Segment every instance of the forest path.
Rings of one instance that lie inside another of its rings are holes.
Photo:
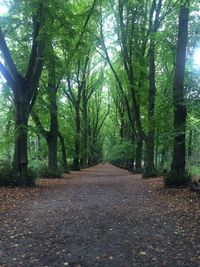
[[[147,180],[141,179],[141,175],[133,175],[126,171],[115,167],[109,164],[104,164],[67,175],[68,179],[45,181],[36,189],[31,189],[29,196],[23,194],[23,200],[18,201],[11,209],[3,212],[0,237],[0,267],[22,266],[27,267],[49,267],[54,266],[59,267],[63,266],[78,267],[97,267],[170,266],[200,266],[200,247],[198,219],[189,206],[186,210],[178,205],[179,201],[193,202],[191,192],[186,198],[181,195],[170,204],[170,199],[174,197],[171,193],[159,192],[161,187],[153,186],[155,179]]]

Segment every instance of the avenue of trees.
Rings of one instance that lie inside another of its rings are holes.
[[[0,14],[0,71],[1,75],[0,90],[0,185],[20,184],[24,186],[33,185],[35,177],[42,176],[51,178],[58,177],[63,173],[83,168],[107,161],[136,173],[142,173],[144,177],[151,177],[165,173],[166,185],[179,185],[188,182],[189,174],[200,175],[200,145],[199,141],[200,117],[200,66],[194,65],[193,56],[200,45],[200,5],[198,0],[111,0],[107,1],[99,0],[47,0],[11,0],[0,2],[7,10]]]

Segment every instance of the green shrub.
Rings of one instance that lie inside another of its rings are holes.
[[[32,171],[33,169],[33,172],[37,174],[38,178],[40,176],[41,172],[41,168],[44,166],[46,166],[46,161],[32,160],[31,162],[30,160],[29,166]]]
[[[38,177],[37,172],[35,172],[35,170],[31,168],[28,168],[28,175],[26,181],[26,186],[34,186],[36,183],[36,181]]]
[[[0,185],[3,186],[12,186],[19,185],[20,181],[19,181],[18,177],[15,177],[13,172],[13,168],[11,164],[9,162],[5,161],[1,161],[0,164]]]
[[[7,161],[1,161],[0,164],[0,186],[17,186],[24,185],[24,181],[17,175],[17,177],[14,173],[13,167],[11,163]],[[35,185],[36,180],[37,176],[35,172],[31,169],[29,167],[28,171],[28,175],[26,181],[26,186],[31,186]]]
[[[158,173],[155,171],[150,173],[146,173],[145,170],[142,175],[142,178],[153,178],[158,177]]]
[[[165,176],[168,171],[167,169],[159,168],[157,168],[156,171],[158,177],[161,176]]]
[[[37,175],[37,177],[44,178],[57,178],[61,177],[64,172],[65,172],[61,164],[58,161],[58,167],[56,172],[54,173],[50,172],[48,168],[48,166],[46,160],[41,161],[35,160],[33,161],[31,161],[29,166]]]
[[[200,176],[200,166],[198,165],[196,166],[188,166],[188,170],[189,169],[191,174],[194,176]]]
[[[132,159],[135,150],[134,145],[130,142],[124,139],[119,139],[121,140],[117,140],[116,144],[113,145],[110,149],[109,154],[106,159],[107,161],[116,163],[117,164],[127,160]]]
[[[191,177],[187,171],[185,174],[185,176],[180,177],[176,177],[172,175],[171,171],[165,173],[164,178],[165,186],[170,187],[175,187],[185,185],[190,183],[191,179]]]
[[[47,165],[46,164],[42,164],[40,167],[39,169],[38,167],[38,176],[44,178],[60,178],[62,175],[63,171],[61,167],[58,167],[56,172],[54,173],[50,172]]]

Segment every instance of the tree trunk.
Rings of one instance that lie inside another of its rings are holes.
[[[76,108],[76,128],[75,145],[75,152],[73,166],[73,170],[80,170],[80,111],[79,104]]]
[[[28,118],[29,114],[28,109],[28,105],[26,101],[20,101],[15,97],[14,101],[15,107],[15,134],[14,155],[14,160],[13,164],[14,166],[14,174],[15,176],[20,178],[20,183],[21,181],[22,185],[27,186],[28,184],[27,178],[28,174],[27,170],[28,162],[27,150],[28,134]]]
[[[179,17],[179,24],[178,37],[177,50],[175,71],[174,78],[173,89],[174,111],[174,134],[173,155],[173,159],[171,167],[171,175],[174,181],[174,184],[181,184],[185,182],[185,153],[186,155],[185,146],[185,142],[186,120],[187,113],[186,106],[184,100],[184,75],[186,56],[186,52],[188,32],[188,27],[189,9],[187,5],[190,2],[186,0],[184,5],[181,5]]]
[[[191,129],[189,132],[188,148],[188,159],[190,162],[192,155],[192,145],[193,133]]]
[[[10,141],[6,146],[6,161],[11,162],[11,150]],[[6,136],[9,136],[10,132],[11,120],[9,119],[6,126]]]
[[[143,176],[146,177],[150,177],[155,176],[154,158],[154,131],[149,131],[146,140],[146,147],[145,164],[145,170]]]
[[[89,167],[92,166],[92,159],[90,155],[89,154],[88,161],[88,165]]]
[[[45,139],[47,143],[48,147],[48,170],[52,177],[55,175],[56,175],[57,169],[57,147],[58,129],[57,110],[56,99],[56,95],[49,101],[51,101],[50,108],[50,131],[46,131],[43,126],[37,114],[33,111],[32,113],[32,117],[37,127],[38,128]]]
[[[149,93],[148,114],[148,133],[146,139],[146,150],[145,167],[144,176],[146,177],[150,177],[155,175],[154,158],[154,112],[155,92],[156,91],[155,84],[155,63],[154,44],[154,40],[150,42],[149,59],[149,66],[150,70],[149,77]]]
[[[159,155],[159,147],[158,142],[156,142],[155,151],[155,165],[156,171],[158,169]]]
[[[82,112],[83,116],[83,128],[82,145],[82,150],[83,148],[82,155],[82,166],[84,169],[87,165],[88,155],[88,122],[87,105],[87,101],[86,97],[83,92],[83,114]]]
[[[52,177],[56,176],[57,168],[57,137],[54,135],[49,135],[47,139],[48,149],[48,169]]]
[[[166,150],[163,148],[161,153],[161,157],[160,161],[159,168],[163,171],[165,165],[165,161],[167,160],[166,154]]]
[[[57,148],[58,130],[57,109],[56,100],[56,92],[55,94],[55,98],[51,99],[50,116],[50,130],[47,136],[48,152],[48,167],[50,174],[51,172],[52,178],[55,174],[56,176],[57,168]]]
[[[141,173],[142,171],[142,151],[143,143],[142,139],[138,137],[136,140],[136,145],[135,160],[135,168],[134,173]]]
[[[128,170],[128,171],[133,172],[134,172],[134,159],[129,159]]]
[[[48,66],[48,89],[50,104],[50,130],[47,136],[48,150],[48,157],[49,155],[48,162],[48,167],[50,172],[52,176],[56,175],[57,169],[57,149],[58,129],[57,106],[57,95],[56,76],[56,72],[55,57],[53,47],[51,43],[49,47],[51,49],[50,52],[51,50],[50,58]]]
[[[59,131],[58,133],[59,139],[60,141],[62,154],[63,164],[64,171],[67,173],[69,173],[67,161],[67,157],[66,150],[65,141],[61,133]]]
[[[162,6],[163,0],[159,0],[158,2],[154,0],[153,0],[152,5],[150,10],[149,25],[150,44],[149,51],[149,88],[148,109],[148,131],[146,139],[146,150],[145,165],[144,176],[147,177],[155,176],[154,154],[154,142],[155,144],[154,137],[154,120],[155,98],[156,91],[155,70],[155,40],[156,34],[159,28],[160,20],[160,14]]]
[[[35,141],[35,148],[37,155],[37,159],[39,160],[43,159],[42,158],[41,152],[42,154],[41,148],[41,144],[40,135],[37,135]]]

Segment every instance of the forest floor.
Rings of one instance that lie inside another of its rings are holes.
[[[13,188],[0,188],[0,194],[1,198],[0,203],[1,216],[0,235],[0,267],[7,267],[21,266],[28,267],[49,267],[53,266],[60,267],[64,266],[75,267],[102,267],[165,266],[174,267],[178,266],[191,267],[200,266],[200,196],[186,189],[164,189],[162,178],[157,178],[145,180],[139,175],[134,175],[108,164],[109,165],[100,165],[67,175],[63,179],[47,180],[39,180],[38,187],[29,189]]]

